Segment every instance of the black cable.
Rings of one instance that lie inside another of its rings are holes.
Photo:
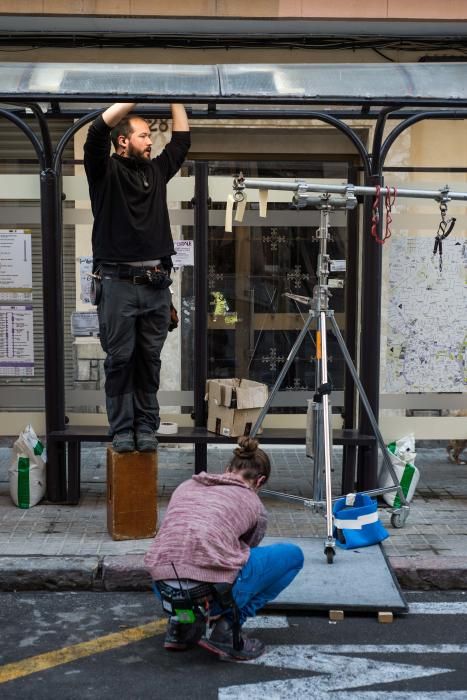
[[[394,59],[391,58],[387,56],[380,51],[376,48],[371,49],[377,54],[382,57],[386,60],[390,62],[395,62]]]
[[[446,54],[448,44],[451,60],[453,51],[460,51],[464,56],[467,52],[467,40],[463,37],[447,37],[437,40],[432,37],[396,37],[351,35],[346,37],[306,35],[298,36],[283,36],[271,34],[267,35],[260,32],[238,37],[226,36],[215,37],[209,34],[196,34],[189,37],[178,35],[142,35],[138,34],[112,35],[81,34],[75,35],[64,34],[48,35],[43,37],[30,34],[6,34],[0,37],[0,46],[9,48],[1,48],[0,51],[23,52],[44,48],[74,47],[79,48],[147,48],[145,47],[208,49],[262,48],[269,47],[273,43],[275,47],[294,49],[327,50],[352,50],[371,49],[378,53],[384,51],[425,51],[431,54],[442,51]],[[385,60],[394,61],[390,56],[380,53]]]

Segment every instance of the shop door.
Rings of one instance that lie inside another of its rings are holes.
[[[266,219],[259,216],[258,192],[249,190],[247,210],[242,223],[234,222],[232,233],[225,231],[226,194],[232,190],[233,176],[241,171],[247,177],[269,179],[304,179],[310,182],[342,183],[348,181],[349,161],[314,162],[242,161],[210,161],[209,166],[208,306],[206,310],[208,333],[208,378],[246,378],[273,385],[308,314],[308,308],[286,294],[311,297],[316,281],[318,245],[313,239],[320,220],[319,210],[298,210],[292,207],[292,193],[270,191]],[[311,331],[297,355],[276,398],[272,412],[289,413],[306,412],[306,400],[315,389],[314,363],[315,353],[314,335]],[[344,336],[346,331],[345,282],[349,250],[348,241],[349,223],[346,211],[335,211],[330,218],[332,237],[328,248],[335,270],[331,276],[342,281],[345,286],[332,289],[331,306]],[[336,411],[343,403],[344,363],[333,336],[328,334],[329,371],[334,390],[333,401]],[[187,361],[182,368],[184,389],[192,388],[193,366]],[[190,357],[187,347],[184,357]]]

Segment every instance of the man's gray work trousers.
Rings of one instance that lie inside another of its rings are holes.
[[[107,354],[104,364],[106,379],[105,385],[106,405],[111,435],[126,430],[144,431],[157,430],[160,422],[157,395],[159,387],[161,361],[160,355],[169,328],[171,294],[170,289],[157,289],[151,284],[134,285],[131,281],[103,275],[102,294],[98,310],[101,347]]]

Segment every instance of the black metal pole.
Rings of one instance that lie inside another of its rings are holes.
[[[357,320],[358,298],[358,262],[359,252],[358,229],[358,216],[357,209],[349,211],[347,217],[347,262],[345,282],[345,341],[354,365],[356,365],[357,345]],[[344,429],[355,429],[355,385],[350,373],[346,367],[344,377]],[[354,183],[357,176],[356,168],[350,168],[349,173],[349,181]]]
[[[366,196],[364,205],[362,249],[362,308],[360,346],[360,378],[373,413],[378,422],[379,406],[380,347],[381,339],[381,296],[382,274],[382,245],[373,240],[370,235],[372,220],[372,199]],[[376,445],[366,450],[359,450],[357,476],[357,490],[361,491],[375,488],[376,484],[378,449]],[[367,435],[373,433],[370,421],[360,401],[359,422],[359,433]],[[383,178],[379,175],[374,175],[368,178],[367,184],[371,186],[383,185]]]
[[[207,280],[208,268],[208,223],[209,219],[208,200],[208,162],[199,161],[195,163],[195,188],[194,205],[195,215],[194,238],[194,282],[195,304],[194,329],[194,412],[195,428],[206,428],[205,394],[207,375],[207,365],[208,345],[207,338],[208,284]],[[199,444],[195,443],[195,474],[205,470],[207,466],[207,443]]]
[[[349,211],[347,221],[347,264],[345,280],[345,342],[354,365],[357,366],[357,320],[358,298],[358,266],[359,252],[358,229],[358,216],[357,209]],[[350,372],[346,364],[345,369],[344,382],[343,429],[356,429],[356,387]],[[342,493],[353,492],[355,485],[356,459],[356,451],[355,447],[344,446],[343,453]],[[349,182],[356,182],[357,170],[353,166],[349,171]]]
[[[378,422],[379,409],[381,327],[382,261],[382,245],[373,240],[370,234],[372,223],[372,203],[371,198],[366,197],[364,206],[362,256],[362,311],[360,353],[360,378],[373,414]],[[383,185],[382,169],[384,162],[383,134],[387,119],[390,113],[399,109],[399,104],[382,109],[376,123],[373,139],[371,161],[371,175],[365,176],[365,184],[372,186]],[[359,451],[357,475],[357,490],[373,490],[376,486],[378,451],[378,447],[375,445],[367,450]],[[360,402],[359,421],[359,431],[363,434],[370,434],[372,427],[367,413]],[[379,208],[378,237],[381,238],[382,220],[382,208],[380,204]]]
[[[50,167],[43,169],[40,176],[41,204],[42,253],[43,283],[44,337],[45,393],[46,429],[47,435],[56,430],[63,430],[65,425],[64,356],[63,284],[62,263],[61,209],[61,190],[57,172]],[[64,443],[48,441],[47,482],[47,496],[51,502],[60,502],[66,500],[66,463]]]

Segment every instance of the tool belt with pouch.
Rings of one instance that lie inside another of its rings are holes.
[[[157,289],[166,289],[173,283],[167,270],[161,266],[153,267],[138,267],[122,264],[109,265],[111,264],[104,264],[100,266],[100,272],[101,278],[112,277],[125,280],[135,285],[140,285],[149,284]]]
[[[232,583],[216,583],[194,582],[191,587],[183,587],[183,581],[177,581],[178,587],[170,585],[164,580],[153,581],[154,587],[159,593],[164,611],[171,616],[176,616],[180,624],[190,624],[194,622],[196,617],[196,612],[202,613],[207,619],[211,602],[217,603],[223,611],[230,610],[232,615],[233,649],[240,650],[243,646],[243,641],[240,634],[240,624],[239,611],[232,594]]]
[[[101,277],[94,273],[91,278],[90,291],[90,301],[92,305],[98,306],[100,302],[102,294],[102,281]]]
[[[181,621],[191,622],[189,611],[193,611],[194,608],[200,608],[204,609],[214,598],[213,590],[209,583],[201,583],[194,587],[188,589],[182,587],[179,589],[162,581],[156,581],[155,585],[159,592],[162,602],[163,609],[170,615],[180,615]]]
[[[170,614],[175,614],[184,609],[193,609],[193,607],[204,607],[212,601],[218,602],[222,608],[229,608],[234,606],[232,594],[232,584],[222,583],[210,583],[198,582],[198,585],[189,588],[183,587],[178,588],[163,581],[159,580],[154,583],[159,592],[162,600],[162,604],[165,611]]]

